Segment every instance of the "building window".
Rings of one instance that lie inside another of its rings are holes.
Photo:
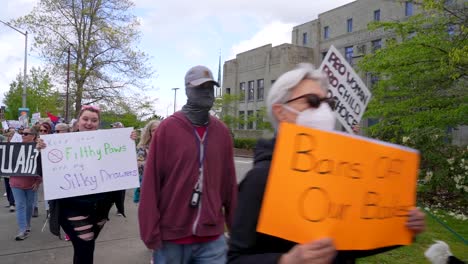
[[[449,24],[447,28],[447,33],[448,31],[449,36],[453,36],[455,33],[455,26],[453,24]]]
[[[240,129],[244,129],[245,117],[245,112],[243,111],[239,111],[239,115],[238,120],[239,120],[238,127]]]
[[[352,19],[348,19],[347,22],[347,31],[348,33],[353,31],[353,19],[351,18]]]
[[[254,121],[254,112],[250,110],[248,111],[247,112],[247,129],[253,129]]]
[[[254,81],[249,81],[248,84],[248,101],[253,101],[254,99]]]
[[[324,38],[324,39],[328,39],[329,37],[329,35],[330,31],[329,33],[329,28],[330,27],[326,26],[324,28],[324,36],[323,34]]]
[[[413,3],[410,1],[406,1],[405,4],[405,16],[412,16],[413,14]]]
[[[302,45],[305,45],[303,46],[307,45],[308,42],[307,33],[303,33],[302,38]]]
[[[352,65],[353,57],[353,46],[348,46],[350,47],[345,47],[345,57],[348,62],[348,63]]]
[[[376,10],[374,12],[374,21],[380,21],[380,9]]]
[[[372,41],[372,51],[374,52],[379,49],[381,49],[382,45],[382,41],[383,40],[380,39]]]
[[[245,82],[241,82],[240,85],[240,101],[245,101],[245,93],[246,91],[245,86]]]
[[[379,80],[379,78],[376,74],[372,74],[371,72],[370,77],[370,87],[371,89],[375,87],[377,84]]]
[[[259,79],[258,81],[257,79],[257,101],[261,101],[264,100],[264,81],[263,79]]]
[[[322,62],[324,60],[328,52],[329,51],[326,51],[321,53],[322,57],[321,55]]]
[[[226,94],[231,94],[231,88],[226,88]]]

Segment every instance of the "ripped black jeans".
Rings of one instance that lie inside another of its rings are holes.
[[[97,199],[96,196],[84,196],[65,199],[61,201],[59,217],[59,224],[70,238],[74,249],[74,253],[73,264],[93,264],[95,242],[104,225],[108,220],[108,213],[113,204],[111,197],[101,194]]]

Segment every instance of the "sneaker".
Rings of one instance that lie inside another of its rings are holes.
[[[34,207],[32,215],[32,217],[38,217],[38,207]]]
[[[16,206],[12,205],[10,206],[9,207],[9,211],[11,212],[15,212],[15,207]]]
[[[28,229],[27,228],[25,232],[29,237],[30,232],[31,234],[31,229],[29,228]]]
[[[123,214],[119,212],[117,212],[116,215],[119,216],[123,216]]]
[[[3,195],[3,197],[6,197],[7,195],[6,191]]]
[[[70,240],[69,236],[65,233],[64,238],[65,241],[70,241]]]
[[[16,241],[21,241],[25,239],[29,236],[29,233],[27,232],[20,232],[15,238]]]

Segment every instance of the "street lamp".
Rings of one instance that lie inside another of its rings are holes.
[[[1,20],[0,21],[0,22],[14,30],[21,34],[25,36],[25,42],[24,61],[24,65],[23,84],[22,105],[23,108],[27,107],[26,106],[26,86],[27,66],[27,47],[28,33],[27,31],[23,32],[18,29],[15,27],[14,27],[8,23]]]
[[[172,88],[173,91],[174,89],[174,114],[176,110],[176,94],[178,89],[181,89],[179,88]]]

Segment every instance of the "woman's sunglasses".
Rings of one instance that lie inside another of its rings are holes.
[[[332,98],[320,98],[318,95],[314,94],[304,94],[304,95],[291,99],[285,102],[285,104],[295,101],[302,98],[306,98],[308,104],[313,108],[318,108],[322,102],[324,102],[328,103],[331,109],[334,110],[335,110],[336,104],[335,100]]]
[[[26,132],[21,132],[23,133],[18,133],[23,136],[34,135],[34,133]]]
[[[41,130],[43,129],[39,130],[39,132],[49,133],[48,132],[48,130],[44,129],[46,130]]]

